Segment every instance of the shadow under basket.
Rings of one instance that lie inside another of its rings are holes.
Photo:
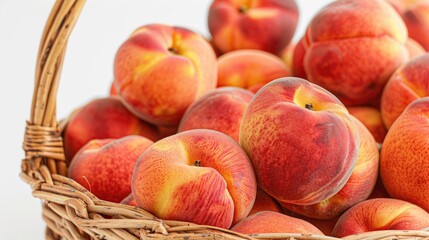
[[[67,167],[63,150],[62,132],[65,123],[58,122],[56,118],[56,97],[62,65],[69,36],[84,5],[85,0],[57,0],[47,21],[42,37],[38,54],[36,69],[34,91],[30,119],[27,123],[23,146],[26,154],[25,158],[22,162],[21,179],[31,186],[33,196],[42,200],[43,212],[43,218],[47,226],[46,233],[46,239],[125,239],[129,240],[136,239],[267,239],[303,239],[338,240],[338,238],[314,235],[286,233],[245,235],[224,229],[184,222],[159,219],[141,208],[100,200],[73,180],[66,177]],[[371,232],[350,236],[342,239],[363,239],[367,240],[384,239],[429,239],[429,229],[412,231],[383,231]]]

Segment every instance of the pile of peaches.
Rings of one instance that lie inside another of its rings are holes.
[[[137,28],[120,46],[114,59],[114,79],[109,97],[93,100],[73,113],[64,132],[65,151],[69,166],[69,176],[101,199],[141,207],[161,219],[179,220],[229,229],[246,234],[261,233],[304,233],[342,237],[366,231],[423,229],[429,227],[429,45],[429,0],[338,0],[322,8],[313,18],[299,42],[292,43],[299,16],[296,0],[214,0],[208,11],[209,39],[183,27],[152,24]]]

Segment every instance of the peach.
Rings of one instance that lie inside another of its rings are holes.
[[[268,211],[282,213],[282,210],[280,206],[276,201],[276,200],[263,191],[262,189],[258,188],[257,191],[255,202],[249,214],[249,216],[255,213],[263,211]]]
[[[349,107],[347,108],[350,114],[357,118],[360,122],[362,122],[365,126],[371,133],[375,139],[378,143],[382,143],[387,133],[387,130],[383,122],[381,114],[379,110],[373,107],[365,106],[356,106],[354,107]]]
[[[319,229],[324,235],[331,236],[335,225],[338,219],[339,218],[335,218],[330,220],[323,220],[311,218],[298,214],[287,209],[283,208],[283,213],[289,216],[303,220],[313,225]]]
[[[385,187],[390,196],[411,202],[429,211],[429,137],[429,97],[424,97],[411,103],[394,123],[390,129],[382,146],[380,164],[380,174]]]
[[[379,198],[390,198],[389,194],[388,194],[386,189],[385,188],[383,182],[382,182],[380,174],[379,173],[376,183],[372,192],[368,198],[368,199]]]
[[[128,136],[117,140],[113,139],[93,140],[84,146],[76,155],[70,165],[68,171],[68,176],[80,184],[100,199],[118,203],[120,202],[131,193],[131,180],[135,164],[140,156],[153,142],[146,138],[139,136]]]
[[[289,69],[292,69],[293,67],[293,57],[296,45],[296,43],[292,42],[284,48],[278,55],[283,61]]]
[[[310,205],[296,205],[279,202],[283,207],[292,211],[311,218],[326,220],[334,219],[338,217],[349,208],[358,203],[367,199],[371,193],[375,185],[378,176],[379,154],[378,146],[375,140],[371,134],[361,122],[355,118],[353,118],[358,129],[360,137],[360,144],[357,162],[350,177],[347,182],[341,190],[333,196],[318,203]]]
[[[210,129],[222,132],[233,138],[234,140],[238,142],[239,129],[242,117],[243,114],[254,94],[251,92],[240,88],[232,87],[223,87],[211,91],[192,104],[185,113],[179,125],[178,132],[181,132],[193,129]]]
[[[334,94],[347,106],[368,104],[380,98],[382,90],[392,73],[402,64],[408,61],[408,52],[404,44],[408,38],[406,26],[395,10],[386,2],[382,0],[341,0],[333,2],[319,11],[308,26],[305,37],[308,45],[304,59],[304,68],[309,81],[319,85]]]
[[[401,200],[385,198],[378,198],[376,199],[367,200],[358,204],[351,208],[340,217],[335,226],[333,232],[333,236],[338,237],[342,237],[365,232],[383,230],[418,230],[429,226],[429,214],[421,208],[413,204]]]
[[[393,123],[410,103],[415,100],[429,95],[429,53],[422,56],[415,58],[400,68],[392,75],[383,92],[381,100],[381,112],[383,120],[387,128],[391,127]]]
[[[137,203],[133,197],[132,193],[131,192],[128,196],[123,199],[120,203],[132,206],[138,206]]]
[[[300,78],[307,79],[307,75],[304,68],[304,59],[306,54],[307,44],[304,37],[299,40],[294,49],[292,60],[292,75]]]
[[[402,17],[407,27],[410,37],[417,41],[423,47],[429,52],[429,0],[389,0],[389,1]]]
[[[426,50],[417,42],[411,38],[408,38],[405,45],[409,53],[409,58],[412,59],[413,59],[420,56],[425,54],[426,52]]]
[[[216,87],[217,78],[216,57],[211,45],[201,36],[185,28],[156,24],[150,24],[137,29],[120,47],[117,52],[114,63],[114,81],[116,90],[126,106],[137,116],[155,125],[174,126],[178,124],[183,114],[189,105],[204,94]]]
[[[116,90],[115,87],[114,83],[112,83],[109,90],[109,96],[117,96],[118,95]]]
[[[144,153],[138,161],[132,179],[132,193],[138,205],[161,219],[181,220],[204,225],[211,225],[224,228],[228,228],[248,215],[255,201],[257,184],[251,163],[246,154],[234,140],[226,135],[217,131],[204,129],[199,129],[182,132],[158,141]]]
[[[277,233],[296,233],[307,234],[324,235],[321,231],[311,224],[303,220],[296,218],[291,217],[280,213],[267,211],[263,211],[254,214],[246,218],[235,225],[230,230],[245,234]]]
[[[290,76],[290,70],[280,58],[272,54],[258,50],[237,50],[225,54],[218,58],[218,87],[227,86],[232,86],[244,88],[256,93],[262,86],[275,79],[282,77]]]
[[[64,147],[66,158],[70,162],[78,150],[91,140],[96,139],[115,138],[119,138],[131,135],[141,135],[153,141],[159,140],[159,133],[154,125],[144,122],[127,110],[118,98],[109,97],[105,98],[95,99],[88,103],[71,116],[64,133]]]
[[[241,49],[257,49],[276,54],[289,44],[295,32],[299,14],[297,5],[295,0],[258,0],[254,1],[242,0],[214,0],[209,9],[208,22],[208,26],[214,42],[217,47],[224,53]]]
[[[343,104],[333,95],[324,89],[303,79],[289,77],[278,79],[264,86],[255,96],[244,113],[240,128],[239,143],[247,153],[253,164],[258,181],[258,186],[278,201],[302,205],[315,204],[337,193],[346,183],[351,174],[357,159],[360,141],[356,126]]]

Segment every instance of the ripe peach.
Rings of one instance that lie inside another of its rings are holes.
[[[287,209],[283,208],[283,213],[289,216],[303,220],[313,225],[319,229],[324,235],[331,236],[335,225],[338,219],[339,218],[335,218],[330,220],[323,220],[311,218],[298,214]]]
[[[280,52],[291,41],[296,29],[299,14],[297,5],[295,0],[266,0],[262,1],[232,0],[214,0],[209,10],[208,21],[208,26],[214,42],[217,47],[224,53],[241,49],[256,49],[261,50],[275,54]]]
[[[132,180],[132,189],[133,195],[138,205],[158,217],[164,219],[181,220],[227,228],[247,216],[253,205],[256,195],[256,181],[252,166],[246,154],[234,140],[226,135],[217,131],[204,129],[199,129],[182,132],[158,141],[143,154],[137,163]]]
[[[353,118],[358,130],[360,137],[360,144],[358,158],[357,162],[350,177],[347,182],[341,190],[333,196],[315,204],[309,205],[300,205],[290,204],[279,202],[283,207],[300,214],[311,218],[328,220],[336,218],[349,208],[358,203],[367,199],[371,193],[377,180],[379,160],[379,152],[377,143],[371,134],[361,122],[355,118]]]
[[[343,187],[350,176],[357,159],[360,141],[356,126],[342,103],[333,95],[324,89],[303,79],[289,77],[278,79],[264,86],[253,98],[244,114],[240,128],[239,143],[247,153],[253,164],[258,181],[258,186],[279,201],[304,205],[317,203],[335,194]]]
[[[223,87],[211,91],[195,102],[187,109],[179,125],[178,132],[181,132],[193,129],[210,129],[222,132],[228,135],[238,142],[239,129],[242,117],[243,114],[254,94],[251,92],[240,88],[232,87]]]
[[[408,38],[405,45],[409,53],[409,56],[410,60],[423,55],[426,53],[426,50],[417,42],[411,38]]]
[[[389,0],[389,1],[402,17],[407,27],[410,37],[419,42],[422,47],[429,51],[429,0]]]
[[[378,198],[376,199],[367,200],[358,204],[351,208],[340,217],[335,226],[333,232],[333,236],[338,237],[342,237],[365,232],[381,230],[418,230],[429,226],[429,214],[421,208],[413,204],[401,200],[385,198]]]
[[[88,103],[71,116],[64,133],[64,147],[66,157],[70,162],[78,150],[91,140],[95,139],[114,138],[119,138],[131,135],[141,135],[153,141],[159,140],[159,134],[156,127],[139,119],[126,109],[118,98],[109,97],[105,98],[95,99]]]
[[[387,128],[390,128],[394,122],[404,110],[408,104],[415,100],[429,95],[429,54],[425,54],[425,55],[415,58],[400,68],[392,75],[383,92],[381,100],[381,112],[383,120]]]
[[[249,213],[249,216],[254,214],[255,213],[263,211],[270,211],[275,212],[282,213],[282,210],[280,206],[275,199],[270,196],[261,189],[259,188],[258,187],[255,202],[253,206],[253,207]]]
[[[153,142],[146,138],[138,136],[128,136],[117,140],[113,139],[93,140],[84,146],[76,155],[70,165],[68,171],[68,176],[80,184],[92,193],[99,198],[104,200],[118,203],[131,193],[131,179],[135,164],[140,156]]]
[[[303,220],[296,218],[291,217],[280,213],[267,211],[261,211],[263,212],[258,212],[244,219],[231,228],[232,231],[234,231],[245,234],[277,233],[296,233],[307,234],[324,235],[321,231],[311,224]]]
[[[368,199],[379,198],[390,198],[389,193],[388,195],[387,191],[384,186],[383,182],[382,182],[380,174],[379,175],[377,179],[376,183],[372,192],[368,198]]]
[[[126,106],[135,114],[141,118],[155,125],[174,126],[178,124],[182,115],[190,104],[207,92],[215,88],[217,79],[216,56],[210,44],[201,36],[187,29],[158,24],[150,24],[137,29],[119,48],[115,58],[114,71],[116,90]]]
[[[354,107],[349,107],[347,108],[350,114],[357,118],[360,122],[362,122],[365,126],[371,133],[375,139],[378,143],[382,143],[387,133],[387,129],[384,125],[381,114],[379,110],[375,108],[367,106],[356,106]]]
[[[283,61],[290,70],[293,68],[293,57],[296,45],[296,43],[292,42],[284,48],[278,55]]]
[[[429,211],[429,137],[429,96],[413,101],[393,124],[388,133],[382,147],[380,165],[380,174],[385,187],[390,196],[411,202]]]
[[[318,12],[307,29],[305,38],[308,45],[304,60],[304,67],[309,81],[324,87],[335,95],[347,106],[368,104],[380,98],[382,90],[390,76],[399,66],[408,60],[408,52],[405,45],[408,36],[406,26],[395,10],[385,0],[339,0],[330,4]]]
[[[283,77],[290,76],[290,70],[280,58],[272,54],[258,50],[237,50],[225,54],[218,58],[218,87],[227,86],[232,86],[244,88],[256,93],[260,88],[269,82],[278,78]]]
[[[305,79],[307,79],[307,75],[304,68],[304,59],[306,54],[306,50],[308,47],[304,37],[298,41],[298,42],[294,49],[292,61],[292,72],[293,76]]]

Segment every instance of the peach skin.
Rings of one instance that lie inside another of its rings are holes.
[[[298,42],[294,49],[293,53],[292,62],[292,75],[295,77],[304,78],[302,79],[307,79],[307,76],[304,67],[304,59],[306,54],[306,50],[308,47],[305,39],[303,36]]]
[[[396,199],[384,198],[379,198],[375,199],[367,200],[358,204],[351,208],[340,217],[335,226],[333,232],[333,236],[340,238],[354,234],[373,231],[384,230],[418,230],[429,227],[429,214],[423,209],[415,205],[408,202]]]
[[[131,193],[131,179],[135,164],[140,156],[153,142],[146,138],[138,136],[128,136],[117,140],[113,139],[93,140],[84,146],[76,155],[73,159],[68,170],[68,176],[80,184],[100,199],[118,203],[120,202]]]
[[[259,188],[258,187],[255,202],[249,214],[249,216],[255,213],[263,211],[268,211],[282,213],[282,210],[280,206],[275,199],[270,196],[261,189]]]
[[[345,185],[352,172],[357,160],[360,142],[358,131],[355,124],[343,104],[333,95],[324,89],[303,79],[289,77],[278,79],[266,85],[258,92],[250,103],[244,114],[240,128],[239,143],[247,153],[253,164],[260,188],[279,201],[302,205],[315,204],[334,195]]]
[[[91,140],[96,139],[115,138],[119,138],[131,135],[138,135],[143,136],[153,141],[159,140],[159,133],[156,127],[139,119],[126,109],[119,99],[114,97],[109,97],[107,98],[95,99],[85,105],[74,114],[71,116],[64,133],[64,144],[65,154],[68,161],[71,161],[78,150]]]
[[[383,120],[387,128],[390,128],[393,123],[410,103],[415,100],[429,95],[429,53],[422,56],[415,58],[400,68],[392,75],[383,92],[381,100],[381,112]]]
[[[204,225],[210,225],[224,228],[228,228],[248,215],[255,201],[257,184],[251,163],[246,154],[234,140],[226,135],[217,131],[205,129],[198,129],[182,132],[158,141],[141,156],[136,165],[132,180],[132,193],[138,205],[161,219],[168,219],[186,221]]]
[[[304,67],[308,80],[326,89],[335,95],[347,106],[365,105],[378,100],[387,81],[393,72],[402,64],[408,61],[408,52],[404,44],[408,38],[406,26],[395,10],[385,0],[339,0],[333,2],[319,11],[308,26],[305,37],[308,44],[304,59]]]
[[[282,49],[288,45],[294,35],[298,20],[299,13],[297,5],[295,0],[258,0],[254,1],[242,0],[214,0],[210,7],[208,17],[208,24],[209,30],[213,38],[214,43],[220,51],[224,53],[241,49],[256,49],[261,50],[275,54],[279,53]]]
[[[193,129],[210,129],[222,132],[233,138],[234,140],[238,142],[239,129],[242,117],[243,114],[254,94],[247,90],[235,87],[222,87],[211,91],[192,104],[187,110],[182,118],[177,132],[181,132]]]
[[[350,114],[357,118],[360,122],[362,122],[365,126],[371,133],[377,142],[381,144],[384,140],[385,137],[387,133],[387,130],[383,122],[381,114],[379,110],[373,107],[365,106],[357,106],[353,107],[349,107],[347,108]]]
[[[429,0],[388,0],[392,5],[398,12],[402,17],[407,27],[410,37],[417,41],[423,47],[429,52]]]
[[[385,187],[390,196],[413,203],[429,211],[429,142],[429,96],[413,101],[393,124],[388,133],[382,147],[380,165],[380,174]]]
[[[330,220],[338,217],[349,208],[362,201],[366,200],[371,193],[375,185],[378,176],[379,154],[378,145],[374,138],[364,125],[360,121],[353,117],[353,119],[358,129],[360,137],[360,144],[357,162],[350,177],[347,182],[341,190],[333,196],[318,203],[310,205],[298,205],[283,203],[279,202],[283,207],[299,214],[312,218],[324,220]]]
[[[423,55],[426,53],[426,50],[417,42],[411,38],[408,38],[406,43],[405,45],[409,53],[409,58],[410,60]]]
[[[291,217],[277,212],[263,211],[254,214],[246,218],[235,225],[230,230],[245,234],[251,234],[274,233],[298,233],[305,234],[324,235],[321,231],[311,224],[303,220],[296,218]]]
[[[271,81],[281,77],[291,76],[290,70],[282,60],[278,56],[259,50],[237,50],[225,54],[218,58],[218,87],[229,86],[241,87],[249,90],[255,93],[263,86]]]
[[[152,124],[166,126],[177,126],[181,117],[189,105],[204,94],[216,87],[217,78],[216,57],[211,45],[201,36],[187,29],[158,24],[150,24],[137,29],[120,47],[117,52],[114,63],[114,73],[116,90],[126,106],[136,115]]]
[[[296,43],[292,42],[284,48],[278,55],[283,61],[290,70],[293,69],[293,57],[296,45]]]

